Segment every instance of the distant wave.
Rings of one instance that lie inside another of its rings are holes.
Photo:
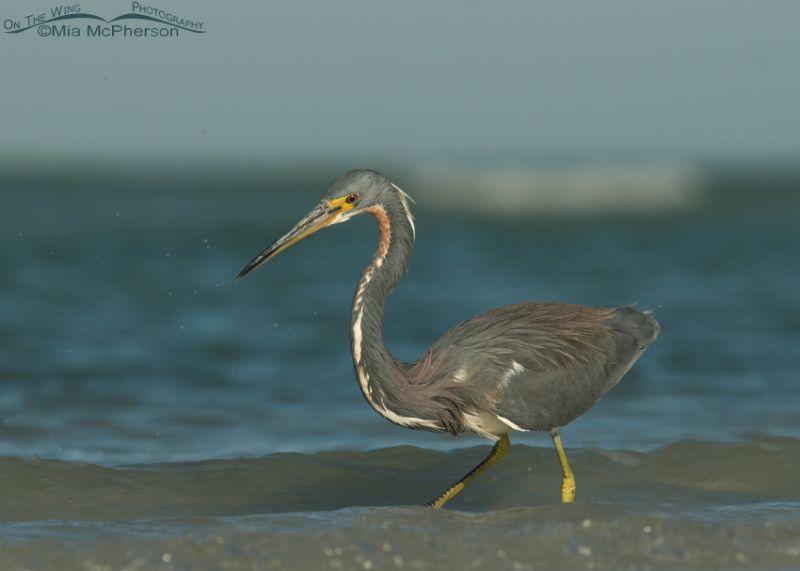
[[[414,191],[425,195],[426,204],[475,212],[506,216],[538,214],[557,214],[561,215],[655,213],[688,210],[700,202],[706,181],[701,170],[692,166],[667,163],[643,164],[592,164],[561,166],[469,167],[447,168],[434,166],[416,168],[412,174]]]

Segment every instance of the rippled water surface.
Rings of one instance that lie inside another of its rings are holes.
[[[608,306],[635,302],[656,311],[663,334],[619,385],[591,411],[561,431],[578,480],[578,502],[570,507],[558,505],[559,472],[546,435],[515,435],[510,455],[441,512],[417,508],[478,462],[489,448],[478,438],[418,433],[386,423],[365,404],[354,378],[349,353],[349,307],[357,277],[373,251],[377,231],[366,217],[318,234],[238,283],[232,278],[250,258],[291,226],[315,203],[327,180],[308,177],[288,191],[288,180],[265,181],[263,187],[203,189],[118,186],[76,189],[3,187],[0,215],[0,429],[0,568],[320,569],[785,568],[800,567],[800,413],[797,367],[800,357],[800,203],[795,194],[726,195],[723,188],[677,209],[591,216],[483,213],[481,206],[425,197],[437,190],[406,188],[417,201],[417,245],[408,274],[387,303],[386,339],[397,356],[412,361],[447,328],[484,309],[512,302],[549,299]]]

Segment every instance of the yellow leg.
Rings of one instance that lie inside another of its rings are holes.
[[[556,453],[560,463],[563,475],[561,490],[562,503],[569,503],[573,501],[575,497],[576,487],[575,479],[571,470],[558,433],[556,429],[552,429],[550,433]]]
[[[435,499],[425,505],[435,508],[440,508],[449,500],[466,487],[468,483],[475,479],[478,475],[505,455],[510,445],[510,442],[507,434],[503,434],[495,444],[489,455],[466,475]]]

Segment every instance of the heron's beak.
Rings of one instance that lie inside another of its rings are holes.
[[[237,276],[237,280],[263,264],[282,251],[310,235],[325,227],[336,223],[342,214],[353,207],[345,202],[345,196],[337,199],[322,202],[297,223],[291,230],[248,263]]]

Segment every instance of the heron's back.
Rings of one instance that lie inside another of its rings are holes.
[[[530,430],[548,430],[566,424],[587,410],[620,380],[659,333],[659,325],[651,315],[631,307],[599,308],[550,302],[504,306],[479,315],[452,329],[431,348],[431,363],[438,363],[439,372],[456,382],[458,395],[469,407],[492,414],[520,428]]]

